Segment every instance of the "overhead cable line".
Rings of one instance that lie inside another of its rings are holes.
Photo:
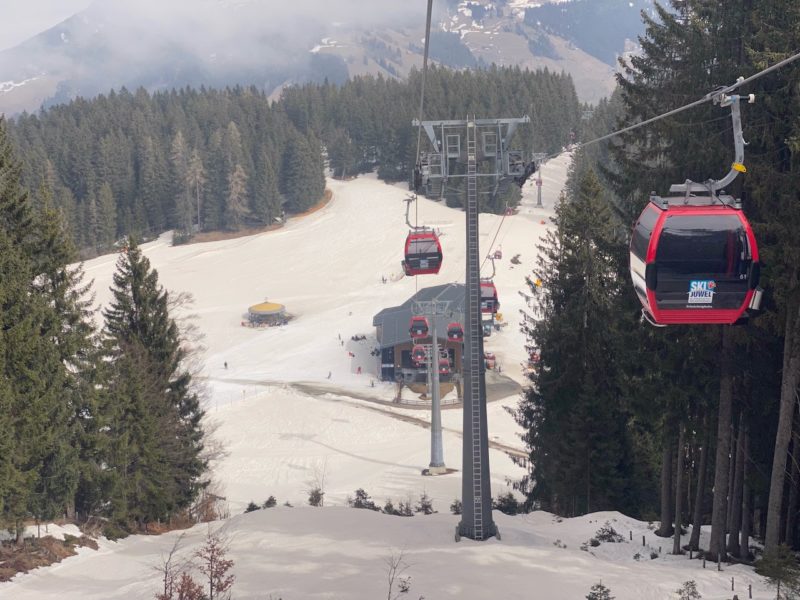
[[[419,120],[418,130],[416,156],[418,158],[420,154],[421,146],[421,139],[423,115],[423,110],[426,78],[429,49],[432,14],[432,8],[433,0],[428,0],[427,7],[427,11],[425,37],[423,56],[423,61],[420,98],[418,114],[418,122]]]
[[[748,83],[753,81],[769,73],[800,59],[800,53],[796,53],[746,78],[740,77],[734,84],[721,87],[690,103],[643,121],[588,141],[576,145],[578,149],[603,141],[657,121],[688,110],[709,101],[713,101]],[[506,216],[505,211],[490,245],[490,250],[492,249],[501,229]],[[563,152],[558,152],[545,157],[544,161],[559,156]],[[488,256],[482,261],[481,269],[486,262]],[[718,119],[712,119],[707,122],[711,122]]]
[[[423,56],[423,63],[421,81],[421,86],[418,116],[419,125],[418,127],[417,146],[415,160],[419,161],[421,146],[422,125],[426,78],[430,39],[433,0],[428,0],[427,7],[426,23]],[[418,226],[419,220],[418,215],[419,203],[415,201],[415,226]],[[415,286],[418,292],[418,280],[415,280]]]
[[[747,78],[740,77],[735,83],[728,86],[724,86],[707,94],[701,98],[683,106],[640,122],[591,140],[575,145],[579,149],[603,141],[632,130],[671,116],[695,107],[719,97],[727,94],[746,84],[771,72],[781,68],[799,59],[800,59],[800,52],[799,52],[754,74]],[[559,156],[563,152],[558,152],[547,156],[545,160]]]
[[[495,243],[499,234],[508,211],[508,204],[507,202],[501,219],[491,243],[489,246],[489,252],[493,251]],[[482,269],[489,257],[488,253],[481,264],[480,269]]]

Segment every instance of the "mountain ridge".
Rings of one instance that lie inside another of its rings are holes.
[[[412,69],[421,67],[424,22],[406,9],[388,15],[354,14],[361,0],[351,0],[351,14],[321,11],[292,13],[288,7],[276,9],[259,0],[205,0],[190,7],[178,3],[165,9],[152,0],[134,3],[129,0],[116,0],[105,3],[97,3],[17,46],[0,52],[0,113],[11,115],[69,101],[77,96],[92,97],[111,89],[144,87],[150,91],[182,87],[254,85],[269,94],[288,84],[327,80],[335,84],[355,75],[380,75],[405,78]],[[494,2],[473,0],[447,3],[437,8],[430,53],[433,61],[455,68],[485,67],[493,64],[531,69],[544,68],[571,73],[581,100],[593,103],[612,92],[614,69],[607,61],[586,52],[579,46],[596,47],[597,43],[575,37],[586,17],[585,0],[574,0],[562,11],[547,11],[545,23],[537,20],[539,13],[552,5],[510,0]],[[621,31],[619,40],[607,33],[601,56],[607,57],[611,41],[619,51],[630,44],[631,31]],[[601,0],[611,14],[619,14],[619,0]],[[649,0],[623,3],[631,10],[651,4]]]

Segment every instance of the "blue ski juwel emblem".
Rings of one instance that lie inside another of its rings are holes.
[[[716,290],[716,284],[714,280],[692,280],[689,285],[688,298],[688,304],[712,304],[714,294]]]

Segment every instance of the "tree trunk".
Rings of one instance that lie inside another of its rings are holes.
[[[703,508],[705,496],[707,476],[708,447],[709,443],[709,420],[707,416],[704,416],[703,425],[703,436],[698,471],[698,479],[694,504],[692,523],[692,530],[689,545],[692,550],[698,550],[702,523],[703,519]]]
[[[726,550],[727,498],[729,471],[729,450],[732,402],[733,366],[733,355],[734,345],[732,327],[724,327],[722,331],[722,345],[719,406],[713,501],[711,538],[709,548],[710,557],[716,561],[718,554],[722,559],[727,559]]]
[[[751,492],[748,475],[749,475],[749,430],[745,425],[744,434],[744,450],[743,452],[745,459],[742,466],[742,479],[743,483],[742,502],[742,511],[741,534],[739,559],[745,560],[749,560],[749,539],[752,529],[752,515]]]
[[[661,491],[661,520],[659,529],[654,533],[661,537],[669,537],[672,533],[672,516],[671,511],[673,504],[673,499],[671,491],[672,485],[672,457],[670,439],[668,434],[669,428],[665,426],[664,440],[662,454]]]
[[[729,473],[727,499],[727,507],[726,512],[727,516],[726,527],[726,532],[731,532],[731,527],[732,508],[734,483],[735,478],[736,458],[737,449],[736,445],[735,426],[732,421],[730,432]]]
[[[779,420],[776,436],[767,510],[765,541],[765,550],[772,550],[779,544],[780,528],[780,521],[782,510],[787,452],[791,435],[800,362],[797,339],[798,310],[800,310],[800,301],[787,312]]]
[[[693,474],[692,466],[696,464],[697,454],[697,425],[692,425],[693,435],[692,440],[686,442],[686,450],[687,454],[684,459],[686,468],[685,473],[686,482],[683,501],[686,512],[687,525],[692,522],[692,504],[693,498],[692,494]]]
[[[735,556],[739,556],[740,552],[739,543],[739,531],[741,526],[742,514],[743,472],[743,468],[746,458],[744,454],[744,442],[743,437],[745,415],[743,410],[740,413],[736,447],[736,455],[733,488],[730,504],[731,510],[728,543],[728,552]]]
[[[682,508],[682,502],[683,496],[682,491],[683,487],[682,483],[684,467],[684,427],[682,423],[679,424],[679,432],[676,465],[676,471],[674,529],[673,548],[673,554],[681,554]]]
[[[789,484],[789,494],[785,522],[785,531],[783,539],[786,544],[793,548],[795,539],[794,532],[796,525],[798,490],[800,470],[798,467],[798,461],[800,461],[800,437],[795,429],[792,438],[792,463],[788,469],[791,474]]]

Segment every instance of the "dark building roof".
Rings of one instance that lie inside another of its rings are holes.
[[[378,341],[381,347],[388,347],[411,341],[409,330],[410,321],[412,316],[412,306],[415,301],[430,301],[434,300],[451,302],[448,315],[435,318],[437,335],[440,340],[446,340],[447,326],[450,322],[458,322],[464,325],[465,286],[461,284],[446,284],[422,289],[399,306],[384,309],[373,317],[373,325],[380,328],[380,337]],[[433,327],[433,317],[428,317],[429,322]]]

